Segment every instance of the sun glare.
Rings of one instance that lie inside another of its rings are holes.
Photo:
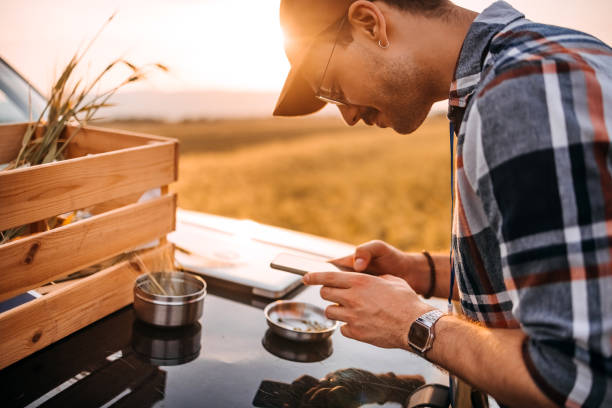
[[[205,24],[200,24],[195,32],[198,39],[199,46],[195,49],[185,49],[181,52],[185,54],[181,59],[189,62],[186,67],[191,78],[206,87],[218,88],[221,84],[244,90],[273,90],[279,88],[289,68],[283,49],[283,39],[278,20],[278,1],[248,2],[225,1],[207,5],[206,14],[217,16],[213,18],[208,17]],[[194,19],[201,19],[202,15],[190,17]],[[202,74],[206,71],[210,73],[209,78]],[[197,70],[198,66],[207,70]]]
[[[4,15],[0,16],[0,31],[15,34],[4,36],[0,43],[3,57],[20,69],[36,85],[45,91],[53,79],[53,70],[59,71],[81,45],[91,39],[107,17],[116,11],[117,15],[97,40],[86,59],[88,72],[96,73],[112,60],[120,56],[136,63],[161,62],[171,67],[171,75],[155,75],[148,83],[132,87],[174,91],[213,89],[248,91],[278,91],[289,69],[283,50],[283,39],[278,18],[279,0],[268,0],[261,2],[238,0],[210,0],[202,1],[180,0],[173,2],[162,0],[133,0],[129,2],[114,0],[84,4],[64,0],[42,1],[36,4],[37,13],[30,15],[27,7],[16,1],[8,3]],[[52,26],[47,21],[66,19],[72,22],[69,26]],[[39,31],[25,30],[19,22],[28,20],[32,26],[39,27]],[[126,73],[110,74],[108,82],[114,82]],[[36,50],[35,54],[23,50]]]
[[[216,89],[250,91],[272,91],[280,88],[289,68],[283,49],[283,38],[278,19],[279,0],[274,1],[256,2],[236,0],[213,0],[204,2],[178,2],[169,7],[167,3],[157,3],[150,7],[149,17],[139,26],[140,30],[147,33],[133,48],[141,59],[152,55],[171,66],[173,79],[155,78],[160,87],[186,90],[197,89]],[[121,31],[127,31],[130,27],[122,26]],[[133,17],[129,14],[124,20]]]

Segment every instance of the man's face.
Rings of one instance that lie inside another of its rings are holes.
[[[331,91],[346,104],[338,107],[348,125],[354,125],[361,119],[367,124],[382,127],[390,127],[399,133],[405,134],[413,132],[423,122],[435,99],[429,85],[431,81],[426,67],[419,64],[414,56],[393,52],[393,48],[383,49],[371,41],[367,42],[355,36],[350,43],[337,44],[332,55],[333,38],[316,44],[303,66],[303,73],[315,93],[321,87]],[[328,59],[329,64],[324,74]]]

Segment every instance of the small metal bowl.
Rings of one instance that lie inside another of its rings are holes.
[[[147,273],[137,277],[134,287],[134,308],[136,317],[142,321],[156,326],[167,327],[177,327],[192,324],[202,316],[204,300],[206,293],[206,282],[198,276],[182,272],[153,272],[151,274],[167,293],[171,293],[171,287],[180,288],[181,293],[176,295],[162,295],[152,291],[153,286]]]
[[[297,301],[289,301],[279,300],[266,306],[264,312],[268,325],[273,332],[280,336],[291,340],[305,342],[320,341],[326,339],[334,332],[339,323],[326,317],[323,309],[309,303]]]

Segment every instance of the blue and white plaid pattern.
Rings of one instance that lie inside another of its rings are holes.
[[[455,192],[457,199],[453,223],[453,251],[462,306],[466,315],[490,327],[521,328],[528,336],[523,348],[525,362],[535,382],[553,401],[566,406],[612,406],[612,148],[612,49],[593,37],[573,30],[533,23],[505,2],[500,1],[487,8],[473,23],[463,45],[450,93],[449,116],[458,130]]]

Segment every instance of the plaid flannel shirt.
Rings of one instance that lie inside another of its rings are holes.
[[[531,22],[505,2],[499,1],[487,8],[473,23],[463,45],[450,91],[449,117],[458,129],[455,194],[457,199],[453,220],[453,257],[457,273],[461,304],[466,315],[490,327],[503,328],[521,328],[528,336],[523,346],[523,358],[535,383],[557,404],[569,406],[612,406],[612,152],[609,145],[612,132],[612,49],[593,37],[576,31]]]

